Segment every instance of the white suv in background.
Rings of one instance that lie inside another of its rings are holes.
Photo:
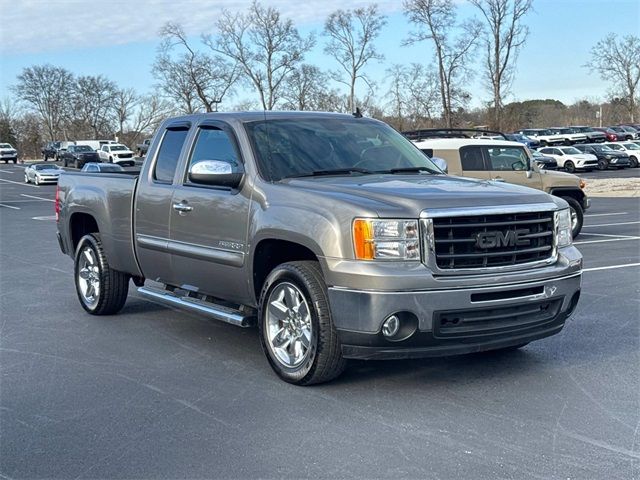
[[[555,145],[559,145],[565,143],[565,137],[562,135],[556,134],[546,129],[525,129],[515,132],[524,135],[528,137],[537,139],[540,142],[541,146]]]
[[[103,144],[98,152],[100,159],[104,162],[114,163],[122,165],[125,164],[131,166],[135,166],[135,161],[133,160],[134,152],[130,150],[127,146],[120,144],[115,143],[111,144]]]
[[[543,154],[555,158],[559,168],[564,168],[567,172],[572,173],[577,169],[581,169],[589,171],[598,167],[598,160],[595,155],[582,153],[582,152],[574,147],[568,146],[561,147],[547,147],[539,148],[538,151]]]

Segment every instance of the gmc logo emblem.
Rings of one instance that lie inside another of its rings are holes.
[[[525,246],[530,244],[530,240],[522,237],[530,233],[528,229],[518,229],[514,231],[505,231],[507,232],[497,231],[481,232],[476,235],[476,246],[483,249],[504,247]]]

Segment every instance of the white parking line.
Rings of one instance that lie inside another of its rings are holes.
[[[587,225],[583,225],[583,228],[592,228],[597,227],[612,226],[623,225],[636,224],[640,224],[640,221],[633,221],[629,222],[623,222],[617,223],[603,224]]]
[[[587,233],[581,232],[580,235],[583,236],[585,235],[590,236],[608,237],[619,238],[633,238],[636,236],[630,235],[625,235],[611,234],[591,233]]]
[[[8,180],[1,178],[0,177],[0,182],[3,182],[25,186],[33,188],[39,188],[41,187],[37,186],[22,182],[19,182]]]
[[[599,240],[594,240],[578,242],[573,242],[574,245],[579,245],[588,244],[599,243],[616,242],[621,241],[636,240],[640,240],[640,237],[636,236],[634,237],[628,236],[630,237],[620,238],[607,239]]]
[[[13,174],[18,172],[7,170],[0,170],[0,173],[4,173]]]
[[[11,209],[20,210],[20,208],[18,207],[13,206],[0,203],[0,207],[3,207]]]
[[[55,202],[55,200],[41,197],[25,194],[19,194],[22,196],[28,198],[30,198],[44,201]]]
[[[627,212],[618,212],[617,213],[613,213],[593,214],[586,214],[583,216],[588,217],[609,216],[622,215],[626,215],[629,213]]]
[[[632,264],[614,265],[612,266],[596,267],[584,269],[581,271],[586,272],[604,270],[623,268],[640,266],[640,263],[630,263]]]

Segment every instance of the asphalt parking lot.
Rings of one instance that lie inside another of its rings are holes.
[[[640,201],[636,198],[593,198],[583,232],[575,241],[585,257],[582,297],[576,312],[559,335],[533,343],[519,351],[410,361],[352,362],[343,376],[330,384],[304,388],[284,384],[271,371],[261,351],[256,331],[215,322],[143,300],[132,289],[126,306],[118,316],[98,318],[85,314],[78,302],[73,285],[71,260],[60,253],[55,237],[53,203],[55,186],[24,185],[21,166],[0,166],[0,478],[302,478],[589,478],[626,479],[640,477]]]

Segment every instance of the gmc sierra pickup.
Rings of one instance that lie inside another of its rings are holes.
[[[125,305],[130,279],[146,297],[243,327],[257,323],[260,340],[271,367],[286,382],[303,385],[328,381],[342,373],[346,359],[412,358],[515,348],[559,332],[576,306],[580,295],[582,256],[572,244],[570,212],[566,201],[532,189],[502,183],[446,176],[407,139],[382,122],[348,115],[294,112],[198,114],[166,120],[156,132],[139,175],[64,172],[59,181],[56,198],[58,238],[62,251],[74,259],[74,281],[81,306],[92,315],[114,314]]]

